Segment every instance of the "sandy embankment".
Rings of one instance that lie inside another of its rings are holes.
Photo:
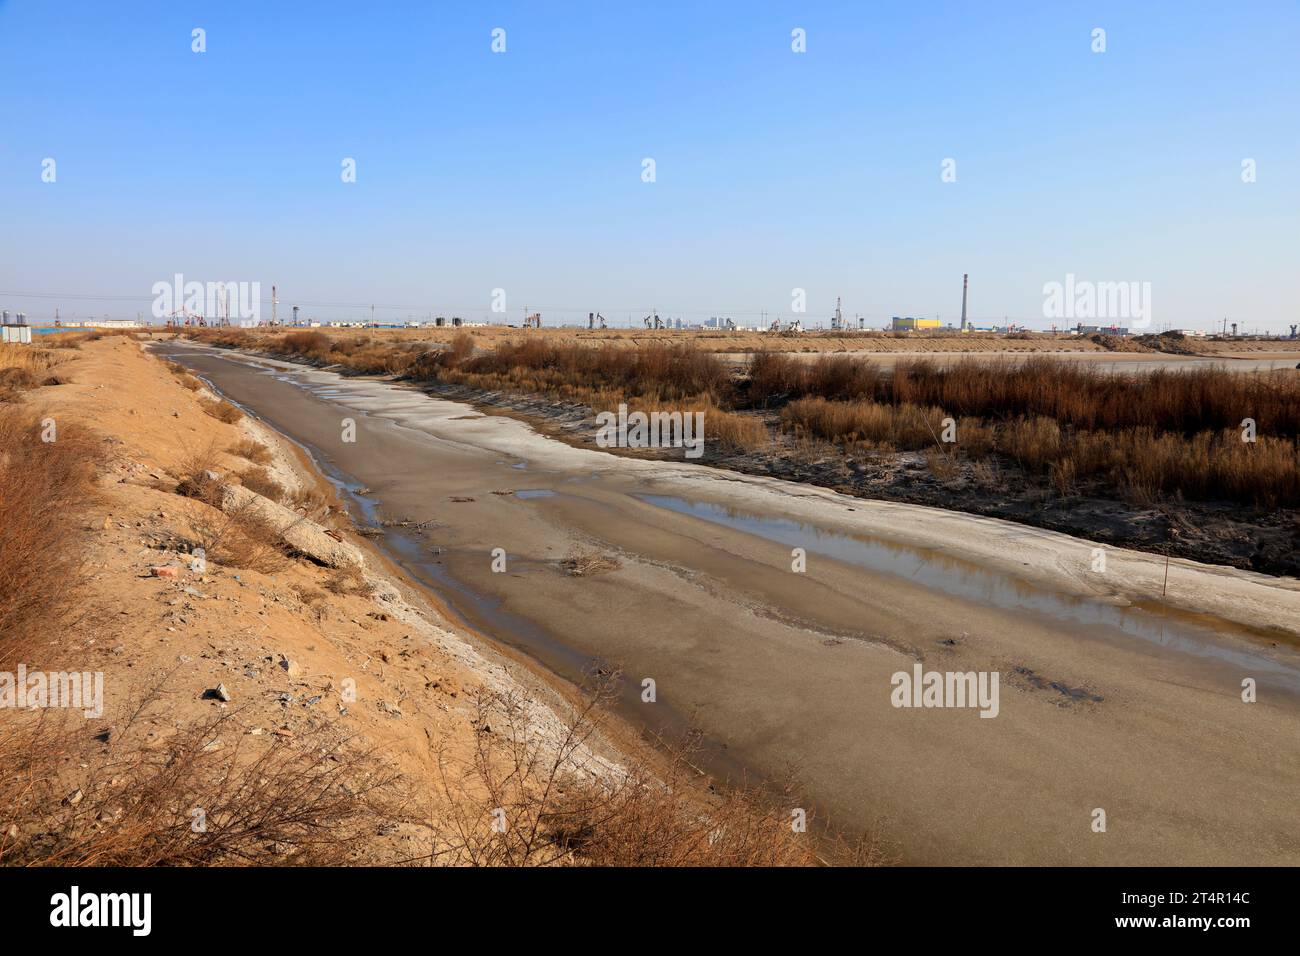
[[[775,778],[794,765],[818,809],[849,831],[881,821],[908,861],[921,863],[1256,864],[1300,861],[1292,797],[1300,782],[1297,648],[1300,596],[1295,582],[1175,560],[1167,605],[1159,601],[1164,559],[1110,548],[1105,573],[1091,571],[1094,544],[1062,534],[916,506],[864,501],[816,488],[687,464],[622,458],[545,439],[523,423],[425,395],[415,389],[179,343],[175,355],[332,463],[381,517],[438,520],[419,535],[393,529],[383,543],[405,569],[468,616],[492,621],[491,631],[562,674],[587,661],[614,661],[636,680],[652,676],[659,691],[653,707],[632,696],[624,711],[654,728],[680,717],[702,733],[728,766]],[[890,704],[891,675],[918,663],[928,669],[995,672],[1003,676],[1000,713],[989,721],[970,710],[898,710]],[[583,580],[566,575],[560,560],[577,549],[617,555],[619,569]],[[509,573],[492,573],[488,555],[499,546],[509,554]],[[356,421],[357,442],[340,443],[338,421],[346,416]],[[807,548],[807,573],[791,573],[791,546]],[[1106,835],[1091,832],[1091,812],[1100,807],[1110,816]],[[1258,703],[1240,698],[1245,676],[1259,681]]]
[[[543,740],[560,740],[562,697],[536,675],[452,627],[363,541],[352,539],[369,554],[366,576],[376,589],[371,597],[330,592],[331,571],[300,559],[272,575],[209,564],[196,572],[180,543],[195,538],[195,525],[212,519],[212,509],[173,492],[188,460],[212,446],[222,451],[250,435],[274,452],[268,470],[288,489],[322,483],[298,448],[250,418],[230,426],[203,412],[199,393],[189,391],[133,339],[112,337],[84,344],[59,370],[66,384],[29,392],[28,404],[43,417],[91,426],[109,445],[109,471],[81,543],[91,574],[79,625],[59,643],[58,653],[105,674],[105,716],[91,723],[93,732],[121,725],[121,717],[158,686],[162,702],[149,719],[142,745],[160,748],[181,725],[227,710],[237,712],[237,731],[273,746],[293,746],[295,737],[329,720],[356,737],[356,748],[377,750],[401,776],[417,804],[435,815],[442,800],[435,783],[433,747],[441,743],[452,760],[465,758],[473,748],[472,695],[477,687],[522,694],[529,703],[534,732]],[[427,850],[428,832],[403,825],[354,850],[357,863],[399,859]],[[223,451],[218,458],[221,471],[240,471],[251,464]],[[229,705],[203,696],[221,683],[231,694]],[[152,576],[151,567],[176,567],[177,579]],[[344,681],[355,681],[356,701],[342,702]],[[604,767],[603,759],[587,754],[594,768]]]

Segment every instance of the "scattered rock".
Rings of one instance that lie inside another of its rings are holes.
[[[180,578],[180,569],[174,566],[169,565],[165,566],[157,566],[151,567],[150,572],[152,576],[160,578],[175,579]]]

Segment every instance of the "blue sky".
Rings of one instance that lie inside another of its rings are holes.
[[[1066,278],[1151,282],[1154,325],[1214,328],[1224,318],[1277,330],[1300,317],[1300,3],[999,3],[311,3],[125,3],[0,0],[0,304],[35,316],[149,313],[152,284],[178,272],[195,281],[256,281],[323,319],[364,317],[373,301],[387,319],[443,312],[488,319],[492,289],[505,288],[509,321],[540,308],[549,324],[600,311],[618,325],[651,310],[691,318],[790,313],[792,288],[807,290],[807,321],[825,320],[841,295],[847,314],[957,316],[962,272],[971,274],[971,313],[980,321],[1013,317],[1043,326],[1043,283]],[[207,53],[191,52],[192,28],[206,29]],[[343,158],[356,159],[357,182],[340,181]],[[806,30],[807,53],[791,52],[793,28]],[[506,30],[506,53],[491,52],[491,30]],[[1242,159],[1256,160],[1257,182],[1241,182]],[[40,181],[44,158],[56,159],[57,182]],[[1091,51],[1093,28],[1106,29],[1106,52]],[[956,182],[940,181],[944,158],[956,160]],[[655,160],[656,182],[642,182],[643,158]]]

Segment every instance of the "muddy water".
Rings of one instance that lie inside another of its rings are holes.
[[[359,520],[429,522],[424,532],[391,527],[379,542],[413,578],[436,593],[465,624],[527,653],[545,667],[572,680],[594,665],[626,673],[623,715],[652,731],[701,730],[709,743],[703,758],[712,773],[779,779],[793,766],[807,793],[798,806],[813,807],[843,830],[883,829],[913,863],[1247,863],[1300,861],[1292,798],[1299,780],[1300,661],[1284,640],[1219,619],[1064,595],[905,544],[843,534],[738,501],[738,476],[716,473],[684,495],[660,466],[540,441],[520,424],[398,387],[180,345],[163,349],[308,450],[348,495]],[[1002,678],[999,717],[985,720],[973,708],[909,709],[890,705],[891,677],[918,662],[928,670],[995,671]],[[586,551],[615,556],[621,567],[589,578],[569,575],[562,560]],[[1092,834],[1090,813],[1108,807],[1112,832]],[[1258,681],[1260,703],[1240,701],[1242,677]],[[791,551],[800,546],[809,556],[805,573],[791,571]],[[507,571],[492,571],[493,548],[507,553]],[[343,419],[355,421],[356,442],[343,442]],[[654,681],[655,701],[643,701],[644,681]]]

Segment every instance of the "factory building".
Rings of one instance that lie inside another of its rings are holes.
[[[936,330],[942,327],[939,319],[932,319],[894,316],[891,320],[891,327],[893,331],[909,331]]]

